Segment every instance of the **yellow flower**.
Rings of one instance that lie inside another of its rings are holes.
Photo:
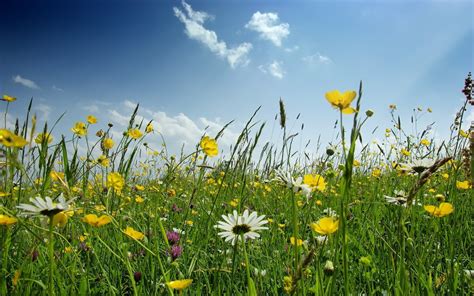
[[[23,147],[28,143],[24,138],[13,133],[6,129],[0,129],[0,143],[5,146],[8,147],[22,148]]]
[[[420,142],[421,145],[428,146],[430,145],[430,141],[426,139],[422,139]]]
[[[410,156],[411,152],[404,148],[403,149],[402,147],[401,152],[404,156]]]
[[[456,181],[456,186],[458,189],[462,189],[463,190],[468,189],[472,187],[469,181],[465,180],[467,181]]]
[[[312,223],[311,226],[312,229],[320,234],[325,235],[331,234],[337,231],[338,230],[339,222],[338,220],[332,217],[326,217],[319,219],[316,223]]]
[[[431,205],[425,205],[424,208],[427,212],[436,217],[443,217],[450,214],[454,211],[452,204],[446,202],[442,202],[438,207]]]
[[[191,279],[182,279],[184,280],[179,280],[171,281],[166,283],[169,288],[174,289],[180,291],[187,288],[188,287],[192,284],[193,280]]]
[[[125,234],[134,239],[138,240],[142,240],[145,236],[143,233],[135,230],[131,227],[127,227],[124,231]]]
[[[432,113],[432,109],[431,108],[427,108],[427,111],[430,113]]]
[[[107,177],[107,186],[108,188],[112,188],[117,191],[121,191],[123,188],[125,182],[124,178],[119,174],[121,173],[113,172],[111,173],[109,173]]]
[[[11,225],[17,223],[18,220],[16,218],[1,214],[0,215],[0,225],[7,225],[5,226]]]
[[[353,166],[355,167],[359,167],[360,166],[360,162],[358,160],[354,160],[353,162]]]
[[[15,288],[18,284],[18,280],[19,281],[21,275],[21,271],[20,270],[16,270],[13,277],[12,282],[12,283]]]
[[[147,133],[150,133],[154,131],[154,128],[151,122],[149,123],[148,123],[145,129],[146,134]]]
[[[189,226],[193,226],[194,222],[191,220],[186,220],[185,223]]]
[[[53,141],[53,138],[51,134],[49,133],[39,133],[35,139],[35,143],[40,144],[44,143],[42,142],[44,141],[49,144]]]
[[[112,220],[111,216],[103,215],[99,217],[97,215],[93,214],[87,214],[89,215],[85,215],[82,219],[82,221],[92,226],[96,227],[100,227],[105,225],[111,222]]]
[[[135,129],[129,129],[127,133],[127,135],[133,139],[138,139],[143,136],[142,135],[141,131],[139,129],[133,128]]]
[[[142,191],[146,188],[142,185],[136,184],[135,187],[136,190],[138,191]]]
[[[391,110],[396,110],[397,108],[398,107],[394,104],[390,104],[389,107]]]
[[[445,173],[442,174],[443,179],[448,180],[449,178],[449,174]]]
[[[74,126],[71,130],[73,133],[79,136],[85,136],[87,133],[87,127],[85,123],[83,122],[76,122]]]
[[[95,210],[101,212],[101,211],[105,211],[106,209],[107,208],[103,205],[96,205],[94,208]]]
[[[140,196],[136,196],[135,201],[136,203],[140,203],[139,204],[144,202],[144,198],[143,198]]]
[[[63,227],[67,224],[68,219],[68,215],[67,214],[63,212],[58,212],[60,213],[55,214],[52,219],[53,219],[53,222],[52,222],[54,226],[58,226]]]
[[[381,173],[381,170],[377,168],[375,168],[372,172],[372,176],[376,178],[380,177]]]
[[[206,137],[203,137],[200,143],[200,145],[203,150],[205,154],[211,157],[218,155],[218,145],[215,139],[209,138],[208,136],[204,136]]]
[[[304,176],[303,183],[309,186],[310,186],[313,191],[317,190],[322,192],[325,191],[326,185],[326,183],[323,177],[317,174],[308,174]]]
[[[332,90],[334,91],[326,92],[325,96],[328,102],[335,108],[341,110],[342,113],[346,114],[350,114],[355,112],[356,110],[350,106],[351,102],[355,99],[356,95],[356,91],[347,91],[341,94],[338,90]]]
[[[105,150],[109,150],[114,146],[114,142],[113,139],[109,138],[105,138],[102,142],[102,148]]]
[[[92,115],[88,115],[87,118],[87,122],[90,124],[95,124],[97,123],[97,119],[96,117]]]
[[[468,136],[469,136],[467,132],[461,129],[459,132],[459,134],[461,137],[468,138]]]
[[[8,102],[13,102],[17,99],[14,97],[12,97],[7,95],[3,95],[3,96],[0,100]]]
[[[73,248],[70,246],[68,246],[64,248],[64,253],[68,254],[73,252]]]
[[[296,240],[296,245],[299,246],[303,245],[303,240],[299,239]],[[291,245],[295,245],[295,239],[292,235],[292,237],[290,237],[290,243]]]
[[[50,176],[52,180],[57,182],[58,181],[63,181],[65,180],[65,176],[64,172],[51,171],[50,174]]]
[[[105,155],[102,155],[98,157],[97,162],[98,163],[102,166],[104,167],[108,167],[110,163],[109,157],[108,159]]]

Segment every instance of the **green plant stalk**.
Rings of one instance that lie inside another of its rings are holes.
[[[54,227],[53,222],[53,216],[49,216],[49,238],[48,245],[49,265],[49,274],[48,295],[52,296],[53,294],[54,296],[54,240],[53,242],[54,237],[53,228]]]
[[[298,246],[297,242],[298,238],[298,229],[297,208],[297,203],[295,195],[295,194],[292,190],[292,220],[293,228],[294,246],[293,251],[294,249],[294,267],[293,276],[297,276],[296,275],[298,268],[298,264],[299,260],[298,255]]]
[[[251,296],[257,295],[255,285],[251,277],[250,270],[250,266],[248,256],[246,249],[246,245],[243,234],[241,236],[244,253],[245,262],[246,266],[246,271],[248,286],[248,295]]]
[[[4,237],[3,247],[2,251],[3,255],[2,264],[2,268],[1,285],[0,284],[1,290],[1,295],[7,295],[7,286],[6,282],[7,266],[8,252],[10,245],[11,233],[9,230],[8,226],[4,226],[2,230],[2,232],[6,232],[6,234]]]

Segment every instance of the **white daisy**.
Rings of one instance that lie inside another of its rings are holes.
[[[279,180],[286,184],[287,188],[291,189],[296,193],[300,192],[304,195],[305,195],[307,199],[311,196],[311,191],[312,193],[311,187],[308,185],[303,183],[303,178],[299,176],[296,180],[292,177],[291,173],[280,170],[276,170],[276,174]]]
[[[419,174],[423,173],[424,171],[435,164],[435,160],[429,158],[426,158],[422,159],[416,159],[411,163],[402,163],[400,169],[402,170],[409,171],[413,171]]]
[[[268,223],[268,221],[264,219],[266,215],[257,216],[257,212],[253,212],[249,214],[248,210],[244,211],[243,215],[239,215],[235,209],[232,214],[222,215],[223,221],[219,221],[215,227],[220,229],[224,231],[218,233],[218,235],[225,239],[226,242],[231,242],[232,246],[236,244],[238,240],[242,240],[241,237],[243,235],[244,240],[251,239],[255,239],[261,236],[255,231],[267,229],[269,228],[262,226]]]
[[[407,197],[404,191],[402,190],[394,190],[395,197],[384,195],[384,197],[387,203],[404,207],[407,207]],[[412,205],[421,205],[414,200],[413,199]]]
[[[32,204],[21,204],[16,207],[24,211],[21,215],[32,216],[37,216],[42,215],[51,217],[58,213],[69,209],[69,204],[73,202],[76,199],[74,198],[68,201],[65,200],[62,193],[55,202],[49,196],[44,199],[40,197],[31,198],[29,199]]]

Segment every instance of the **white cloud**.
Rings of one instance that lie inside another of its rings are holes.
[[[155,130],[161,134],[166,142],[169,151],[173,153],[179,152],[183,144],[187,152],[193,151],[195,146],[199,143],[201,136],[205,134],[215,137],[225,124],[221,123],[219,119],[212,120],[202,117],[197,120],[193,120],[182,112],[176,115],[169,115],[163,111],[147,109],[144,110],[144,115],[139,111],[136,117],[136,122],[142,121],[146,124],[152,119]],[[129,124],[130,116],[136,106],[134,102],[127,100],[122,102],[121,112],[113,109],[109,111],[109,120],[118,127],[126,128]],[[228,127],[225,131],[223,135],[218,141],[220,149],[226,149],[236,142],[238,135]],[[146,141],[155,149],[160,148],[162,138],[155,134],[148,137]],[[117,138],[121,136],[121,131],[116,131]]]
[[[299,50],[299,46],[297,45],[295,45],[295,46],[283,49],[286,50],[284,51],[291,53],[296,51]]]
[[[40,103],[40,104],[37,105],[33,107],[34,110],[38,112],[40,113],[38,114],[37,114],[39,122],[40,121],[48,121],[51,113],[52,108],[48,105]]]
[[[82,107],[82,109],[83,109],[91,113],[99,113],[100,109],[99,106],[98,106],[94,104],[90,104],[92,105],[87,105]]]
[[[274,45],[280,47],[282,44],[282,40],[290,34],[289,23],[279,23],[279,18],[277,13],[261,13],[258,11],[254,13],[250,21],[246,24],[246,28],[260,33],[260,37],[267,40],[271,41]]]
[[[220,57],[226,59],[229,64],[232,68],[236,68],[238,66],[244,66],[249,63],[248,54],[252,48],[252,44],[246,42],[242,43],[235,47],[229,48],[225,42],[218,39],[217,35],[214,31],[206,29],[203,25],[206,20],[214,18],[205,12],[198,11],[194,11],[190,5],[183,1],[182,4],[186,12],[184,12],[176,7],[173,7],[175,15],[185,26],[185,32],[190,39],[196,40],[202,43],[214,53]]]
[[[327,56],[325,56],[317,52],[317,53],[312,55],[306,56],[302,58],[303,62],[310,64],[330,64],[334,62]]]
[[[269,74],[279,79],[282,79],[286,73],[285,72],[282,67],[282,63],[277,61],[274,61],[270,64],[265,66],[263,65],[259,65],[258,69],[262,72],[266,74]]]
[[[53,84],[52,89],[59,92],[64,92],[64,90],[63,89],[58,87],[55,85],[54,86]]]
[[[22,77],[19,75],[17,75],[13,77],[13,81],[16,83],[18,83],[26,87],[33,89],[39,89],[38,85],[33,81]]]

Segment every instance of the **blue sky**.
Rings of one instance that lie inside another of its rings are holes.
[[[357,89],[360,79],[364,82],[363,109],[373,109],[376,113],[367,126],[367,133],[377,126],[382,130],[390,126],[388,104],[396,104],[401,117],[408,123],[413,107],[432,108],[434,112],[423,116],[426,123],[436,121],[435,136],[446,137],[455,112],[461,106],[463,98],[461,91],[466,73],[473,70],[474,18],[473,1],[187,1],[35,1],[0,1],[0,93],[18,97],[18,101],[11,105],[9,121],[24,114],[29,98],[34,97],[36,111],[40,119],[55,120],[62,112],[67,113],[57,131],[66,133],[75,121],[82,120],[88,114],[96,114],[103,126],[109,121],[117,123],[117,133],[131,111],[132,103],[141,103],[141,115],[154,121],[166,139],[178,147],[181,142],[192,145],[207,124],[212,136],[225,122],[235,119],[236,123],[223,141],[231,142],[240,127],[258,106],[263,106],[257,118],[268,123],[268,133],[278,110],[278,98],[283,97],[291,125],[299,112],[305,127],[303,139],[315,139],[321,134],[324,143],[333,138],[332,126],[338,115],[324,99],[324,93],[333,89]]]

